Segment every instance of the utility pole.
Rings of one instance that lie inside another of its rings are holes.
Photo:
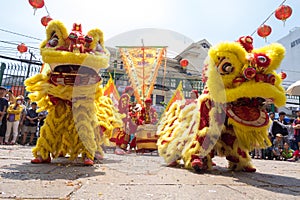
[[[1,63],[0,72],[0,85],[2,85],[3,75],[4,75],[4,71],[6,68],[6,64],[5,63]]]
[[[36,60],[36,58],[32,52],[30,51],[29,50],[30,56],[30,62],[28,63],[28,67],[27,72],[26,79],[29,77],[30,69],[32,58],[35,58]]]

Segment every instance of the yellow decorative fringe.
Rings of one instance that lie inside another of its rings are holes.
[[[158,126],[157,134],[159,138],[157,142],[158,151],[168,164],[178,161],[182,159],[186,168],[191,168],[191,163],[194,156],[206,157],[208,170],[212,168],[211,151],[214,150],[221,156],[226,156],[229,161],[229,168],[233,170],[252,170],[254,167],[249,156],[249,151],[255,148],[265,148],[271,144],[268,138],[268,128],[270,124],[264,125],[260,127],[247,126],[234,120],[228,116],[225,118],[226,107],[228,103],[236,101],[241,98],[255,98],[260,97],[266,99],[273,99],[276,106],[281,106],[285,104],[286,98],[284,94],[284,89],[281,85],[282,81],[280,77],[275,71],[279,66],[284,56],[285,50],[281,44],[272,44],[259,49],[255,49],[249,54],[238,42],[224,42],[209,49],[209,59],[207,60],[208,70],[206,74],[208,78],[206,86],[209,92],[208,94],[202,94],[198,99],[197,103],[186,105],[184,101],[178,101],[172,104],[169,109],[162,118]],[[239,83],[233,82],[238,78],[244,78],[243,72],[250,64],[248,58],[254,55],[253,53],[263,53],[270,58],[271,62],[268,68],[264,69],[257,68],[258,72],[270,76],[274,76],[275,80],[274,84],[263,82],[258,82],[254,79],[250,80],[245,80]],[[205,127],[199,128],[202,112],[200,114],[201,106],[206,106],[209,110],[209,126]],[[220,68],[219,63],[221,59],[226,59],[232,68],[232,71],[223,73],[224,68]],[[207,105],[211,101],[211,106]]]
[[[110,139],[114,128],[122,127],[122,115],[120,115],[114,107],[111,100],[107,97],[103,96],[103,90],[98,83],[92,86],[80,86],[76,87],[64,86],[54,86],[48,82],[49,77],[43,74],[39,74],[30,78],[25,81],[26,89],[32,94],[29,94],[30,99],[37,102],[39,107],[39,111],[47,110],[48,114],[45,120],[45,125],[41,128],[41,132],[36,147],[32,150],[35,157],[39,155],[46,159],[51,152],[53,157],[57,157],[60,153],[64,154],[69,154],[71,160],[75,159],[80,154],[85,155],[93,160],[96,150],[103,154],[101,146],[102,143]],[[57,105],[53,105],[50,100],[48,95],[52,95],[61,99]],[[106,129],[103,135],[101,137],[99,125]],[[66,100],[73,101],[71,107],[61,100]],[[86,95],[85,99],[76,100],[76,97],[81,97]]]

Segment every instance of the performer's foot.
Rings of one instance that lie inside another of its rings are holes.
[[[197,172],[201,172],[203,165],[202,161],[199,159],[194,159],[191,164],[192,164],[193,169]]]
[[[59,153],[58,157],[65,157],[65,155],[62,151],[61,153]]]
[[[191,164],[194,170],[198,173],[202,172],[208,169],[207,163],[207,159],[205,158],[201,158],[197,159],[194,159]]]
[[[170,163],[166,166],[171,167],[176,167],[178,165],[177,161],[174,161]]]
[[[43,160],[42,157],[38,156],[38,157],[32,160],[31,159],[31,163],[35,164],[46,163],[50,163],[51,162],[51,158],[50,155],[47,159]]]
[[[96,152],[94,158],[94,160],[103,160],[104,159],[102,155],[100,153]]]
[[[85,158],[84,161],[84,165],[89,166],[93,166],[94,162],[90,159],[89,158]]]
[[[216,163],[212,161],[212,166],[216,166]]]
[[[256,170],[256,168],[250,167],[244,167],[243,171],[248,172],[255,172]]]
[[[294,158],[289,158],[291,159],[287,159],[287,161],[294,162],[297,160]]]
[[[117,148],[116,150],[115,148],[115,154],[118,155],[123,155],[127,153],[122,149]]]

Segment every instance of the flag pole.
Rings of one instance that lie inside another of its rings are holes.
[[[144,79],[145,75],[144,65],[145,63],[145,52],[144,43],[143,39],[141,39],[142,47],[143,56],[142,60],[143,78],[143,85],[142,92],[143,104],[144,107],[145,103],[145,96],[144,98],[145,94],[145,89],[144,91],[145,87],[145,77]]]

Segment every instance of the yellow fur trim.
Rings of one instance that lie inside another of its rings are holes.
[[[245,126],[238,123],[230,118],[228,120],[228,124],[234,125],[233,126],[234,132],[240,143],[240,145],[247,149],[252,150],[255,148],[253,147],[258,147],[265,148],[271,145],[271,144],[268,137],[268,126],[269,128],[271,121],[267,126],[252,128],[254,127]]]
[[[206,86],[209,92],[208,94],[202,94],[198,99],[197,104],[187,105],[183,106],[184,102],[175,102],[165,114],[158,126],[157,134],[159,137],[157,144],[159,154],[164,158],[167,163],[172,163],[182,159],[186,168],[191,168],[191,164],[193,157],[198,156],[208,158],[207,165],[208,169],[212,169],[211,154],[211,150],[216,150],[220,156],[226,156],[229,161],[229,168],[233,170],[253,170],[253,166],[248,152],[255,147],[264,148],[271,145],[268,136],[268,128],[270,124],[259,127],[251,127],[239,123],[228,116],[225,119],[225,113],[224,108],[228,103],[236,101],[241,98],[256,98],[273,99],[276,106],[281,106],[285,104],[286,98],[280,77],[275,71],[279,66],[284,56],[284,48],[278,44],[274,44],[258,49],[256,49],[249,53],[237,42],[224,42],[209,49],[209,60],[207,60],[208,70],[206,74],[208,78]],[[267,69],[252,64],[255,63],[248,58],[254,58],[254,53],[264,53],[270,58],[271,62]],[[244,70],[249,66],[257,70],[258,80],[264,82],[256,82],[255,79],[249,80],[244,77]],[[199,130],[201,115],[206,113],[200,113],[199,110],[207,110],[209,117],[209,125]],[[276,80],[273,85],[271,81],[270,76]],[[267,77],[267,79],[258,79],[262,77]],[[207,108],[202,109],[201,106],[206,106]]]
[[[80,53],[58,50],[55,49],[58,47],[63,47],[67,48],[71,42],[68,39],[68,33],[63,23],[57,20],[52,20],[48,25],[46,31],[47,39],[41,43],[40,48],[42,57],[44,62],[49,64],[53,70],[57,65],[66,64],[72,64],[76,65],[87,66],[93,69],[97,72],[102,68],[107,68],[109,60],[110,52],[106,49],[105,49],[103,37],[103,32],[98,29],[94,29],[88,32],[93,38],[93,40],[90,47],[94,49],[96,48],[97,43],[101,44],[104,52],[100,53],[96,51],[92,54],[88,53]],[[46,46],[46,45],[53,35],[54,33],[58,38],[58,45],[55,47],[50,47]]]
[[[83,154],[92,159],[95,151],[102,152],[101,144],[106,141],[111,137],[114,128],[123,126],[122,117],[114,107],[111,99],[103,96],[103,89],[99,84],[99,83],[92,86],[81,86],[75,87],[58,85],[57,87],[48,82],[49,77],[43,74],[39,74],[30,78],[25,81],[26,88],[29,92],[33,92],[29,96],[32,101],[36,101],[41,110],[48,110],[48,115],[46,118],[45,123],[41,130],[41,134],[36,147],[33,151],[35,157],[40,155],[44,158],[48,157],[50,152],[54,158],[62,152],[64,154],[70,154],[70,159],[75,159],[79,154]],[[77,97],[85,96],[87,99],[73,101],[73,108],[72,108],[61,101],[58,105],[53,105],[48,96],[49,94],[62,99],[71,101]],[[102,137],[100,136],[99,126],[104,126],[106,129]]]

